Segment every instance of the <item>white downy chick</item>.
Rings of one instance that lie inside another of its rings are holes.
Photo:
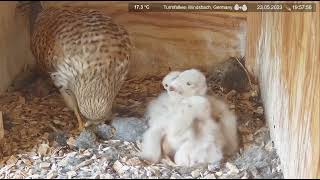
[[[200,95],[205,95],[207,92],[207,87],[206,78],[203,73],[196,69],[190,69],[180,73],[178,77],[173,80],[170,84],[168,93],[169,95],[177,98],[178,97],[182,98],[197,95],[202,96]]]
[[[229,109],[228,105],[221,99],[214,96],[207,96],[211,104],[213,110],[212,115],[214,118],[219,119],[219,123],[223,132],[224,137],[226,142],[224,149],[225,154],[229,156],[233,154],[237,151],[239,146],[239,142],[237,128],[237,117],[235,113]]]
[[[174,147],[176,151],[174,158],[175,163],[180,166],[188,166],[188,167],[205,163],[212,163],[220,161],[223,157],[223,149],[224,143],[222,135],[218,124],[212,119],[211,112],[211,106],[210,102],[206,97],[202,96],[192,96],[184,99],[177,110],[177,115],[173,122],[172,120],[173,125],[171,125],[167,137],[168,141],[172,147]]]
[[[168,94],[168,89],[170,84],[174,79],[178,77],[181,72],[177,71],[173,71],[169,73],[163,78],[162,83],[163,86],[166,91],[162,92],[157,98],[149,102],[146,113],[146,116],[149,121],[149,126],[151,126],[151,125],[155,120],[156,119],[165,114],[167,114],[170,109],[174,104],[175,102],[174,97],[170,97]],[[159,120],[157,120],[157,123],[159,123]]]
[[[148,160],[152,162],[157,162],[160,160],[162,153],[162,142],[164,138],[165,133],[164,132],[168,124],[170,111],[171,111],[175,103],[174,98],[170,98],[170,97],[166,91],[161,93],[158,97],[150,102],[147,108],[146,116],[148,120],[149,127],[147,131],[143,134],[142,147],[140,155],[141,158]],[[165,90],[169,90],[168,89],[169,85],[180,73],[179,71],[172,71],[165,76],[162,81],[162,84]]]
[[[184,98],[197,95],[200,96],[206,96],[210,101],[212,109],[212,115],[214,119],[219,119],[219,123],[221,127],[224,136],[224,140],[227,142],[224,148],[227,155],[230,155],[235,152],[238,148],[237,122],[237,118],[235,114],[229,109],[226,103],[213,96],[207,95],[207,87],[206,78],[203,73],[196,69],[190,69],[185,71],[184,71],[176,78],[172,81],[169,87],[169,93],[168,91],[169,96],[176,98]]]

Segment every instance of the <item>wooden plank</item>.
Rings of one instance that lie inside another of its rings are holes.
[[[3,120],[3,116],[1,110],[0,113],[0,140],[4,138],[4,131]]]
[[[320,81],[320,55],[319,57],[320,49],[320,21],[319,2],[317,2],[317,12],[309,13],[255,13],[249,14],[248,21],[248,41],[247,43],[248,65],[252,67],[252,72],[257,75],[261,86],[262,96],[266,112],[266,117],[276,148],[281,160],[281,164],[285,178],[319,178],[320,170]]]
[[[21,72],[25,64],[32,64],[33,59],[32,54],[30,50],[30,41],[28,21],[29,17],[20,12],[16,8],[16,1],[9,1],[5,2],[1,2],[0,9],[0,72],[0,94],[4,92],[12,82],[15,77]]]

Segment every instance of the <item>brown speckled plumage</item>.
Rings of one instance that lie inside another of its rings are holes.
[[[54,83],[59,89],[69,107],[80,114],[87,122],[98,122],[110,118],[113,100],[119,91],[124,80],[128,72],[129,63],[129,59],[131,48],[130,40],[127,32],[123,27],[114,23],[111,19],[101,11],[88,8],[66,7],[52,7],[43,10],[38,16],[34,26],[34,30],[32,38],[32,51],[36,59],[39,68],[44,72],[50,75]]]

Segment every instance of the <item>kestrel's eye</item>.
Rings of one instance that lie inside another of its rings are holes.
[[[187,85],[190,86],[192,84],[189,82],[187,82]]]
[[[168,87],[167,83],[166,85],[165,83],[165,87]]]
[[[70,96],[74,95],[73,94],[73,92],[69,89],[65,89],[65,92]]]

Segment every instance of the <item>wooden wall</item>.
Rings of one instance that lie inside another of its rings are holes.
[[[266,116],[276,148],[280,157],[285,178],[320,178],[320,55],[320,21],[319,2],[317,2],[317,12],[311,13],[248,13],[248,31],[247,48],[248,64],[250,71],[257,76],[261,86],[262,96],[266,112]]]
[[[247,16],[247,46],[246,50],[247,62],[250,72],[257,77],[261,86],[262,96],[266,112],[266,116],[274,142],[281,159],[283,172],[286,178],[320,178],[320,89],[320,44],[320,24],[319,2],[317,2],[317,13],[249,13],[245,14],[227,13],[131,13],[127,12],[127,2],[56,2],[42,2],[44,6],[64,5],[99,6],[114,18],[116,22],[122,24],[128,29],[135,47],[130,76],[141,76],[165,73],[171,68],[207,67],[224,60],[230,56],[237,56],[241,54],[242,45],[239,37],[240,23],[245,22]],[[0,92],[4,90],[25,64],[33,61],[29,50],[28,17],[21,15],[15,11],[15,2],[1,2],[0,10]]]
[[[32,54],[29,48],[29,42],[30,38],[29,34],[28,17],[24,14],[16,11],[16,1],[0,2],[0,93],[6,90],[9,85],[16,75],[21,71],[25,64],[29,64],[33,62]]]
[[[205,68],[225,60],[230,56],[236,56],[240,55],[240,39],[239,34],[240,26],[240,22],[245,22],[245,13],[186,13],[182,12],[170,13],[153,12],[147,13],[136,13],[128,12],[128,2],[98,2],[92,1],[74,2],[66,1],[60,2],[52,1],[42,2],[44,7],[67,5],[75,6],[96,7],[101,8],[117,22],[127,28],[134,44],[134,49],[130,73],[131,76],[142,76],[167,73],[170,68],[174,69],[196,67],[201,67]]]

